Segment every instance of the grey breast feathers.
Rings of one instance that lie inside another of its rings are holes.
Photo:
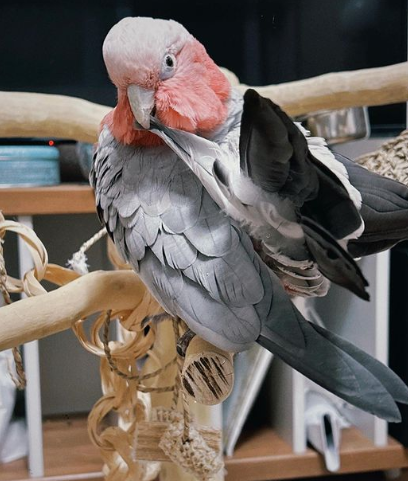
[[[224,349],[235,351],[246,349],[259,335],[261,327],[260,315],[265,292],[263,275],[254,263],[253,247],[246,235],[220,209],[187,166],[166,146],[142,149],[120,145],[112,137],[106,128],[101,136],[91,175],[91,182],[95,190],[98,211],[123,258],[127,260],[139,274],[154,296],[171,315],[177,315],[184,319],[192,330],[214,344]]]

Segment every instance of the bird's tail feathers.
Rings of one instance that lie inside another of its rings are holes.
[[[319,326],[305,320],[298,310],[294,306],[294,311],[305,340],[304,347],[290,343],[291,334],[290,330],[284,331],[279,326],[275,330],[273,320],[269,320],[263,327],[257,342],[262,346],[280,358],[285,362],[315,382],[346,401],[358,407],[390,422],[400,422],[401,416],[395,401],[408,404],[408,388],[395,373],[375,359],[349,342]]]
[[[346,288],[364,300],[369,300],[369,295],[366,290],[368,283],[359,267],[352,257],[336,240],[329,232],[310,218],[303,216],[300,221],[305,236],[306,244],[321,273],[334,283]]]

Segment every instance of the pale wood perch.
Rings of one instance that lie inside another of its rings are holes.
[[[94,313],[109,309],[118,310],[134,310],[142,300],[145,291],[145,287],[138,277],[131,271],[118,271],[112,272],[96,271],[79,278],[53,291],[34,297],[26,298],[0,309],[0,351],[71,328],[75,322]]]
[[[334,110],[349,107],[384,105],[408,101],[408,62],[383,67],[342,72],[330,73],[308,79],[280,84],[260,87],[254,87],[261,95],[270,98],[278,104],[291,116],[297,116],[322,110]],[[241,84],[237,87],[244,92],[249,87]]]
[[[270,98],[280,105],[290,115],[295,116],[326,109],[333,110],[346,107],[382,105],[408,101],[408,62],[398,64],[377,68],[327,74],[304,80],[254,88],[263,95]],[[49,137],[66,138],[89,142],[97,141],[100,122],[111,108],[76,98],[56,95],[10,92],[0,92],[0,137]],[[237,76],[226,70],[230,82],[235,85],[237,81]],[[241,84],[236,87],[243,92],[249,87]]]
[[[131,270],[107,271],[98,271],[76,278],[78,275],[66,269],[53,270],[49,268],[44,279],[54,282],[67,284],[53,291],[37,296],[23,299],[0,309],[0,351],[34,340],[40,339],[72,327],[80,319],[86,318],[92,314],[110,309],[119,311],[134,310],[141,305],[146,289],[141,280]],[[215,347],[196,336],[191,343],[186,353],[185,366],[182,379],[185,377],[191,394],[197,402],[208,405],[219,403],[229,395],[233,384],[233,368],[231,355]],[[207,377],[202,374],[202,367],[207,363],[211,366]]]
[[[29,137],[62,138],[94,143],[97,139],[100,121],[112,108],[100,105],[78,98],[59,95],[13,92],[0,92],[0,137]]]

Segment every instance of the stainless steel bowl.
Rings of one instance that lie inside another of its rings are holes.
[[[329,146],[332,145],[369,137],[370,133],[370,125],[367,107],[354,107],[331,111],[321,111],[309,114],[299,119],[303,124],[311,133],[311,135],[325,138]]]

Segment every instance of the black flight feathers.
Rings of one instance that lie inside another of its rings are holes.
[[[373,254],[390,248],[401,241],[408,239],[408,187],[398,182],[371,172],[341,155],[336,153],[336,157],[347,169],[351,183],[359,190],[362,196],[362,205],[361,214],[365,223],[364,233],[357,239],[349,242],[348,249],[352,256],[359,257]]]
[[[365,289],[368,284],[361,271],[351,255],[347,251],[341,247],[329,232],[310,218],[302,216],[300,223],[305,234],[306,244],[309,250],[323,275],[330,279],[331,281],[348,289],[355,294],[365,300],[369,300],[369,296]]]
[[[261,97],[253,88],[245,92],[240,137],[240,168],[257,185],[269,193],[275,193],[292,201],[297,211],[311,256],[317,263],[321,272],[329,279],[338,284],[349,289],[363,299],[369,298],[365,288],[367,283],[357,265],[352,258],[340,245],[337,241],[357,230],[361,224],[361,218],[345,187],[334,173],[311,154],[304,136],[290,118],[275,104],[271,100]]]

